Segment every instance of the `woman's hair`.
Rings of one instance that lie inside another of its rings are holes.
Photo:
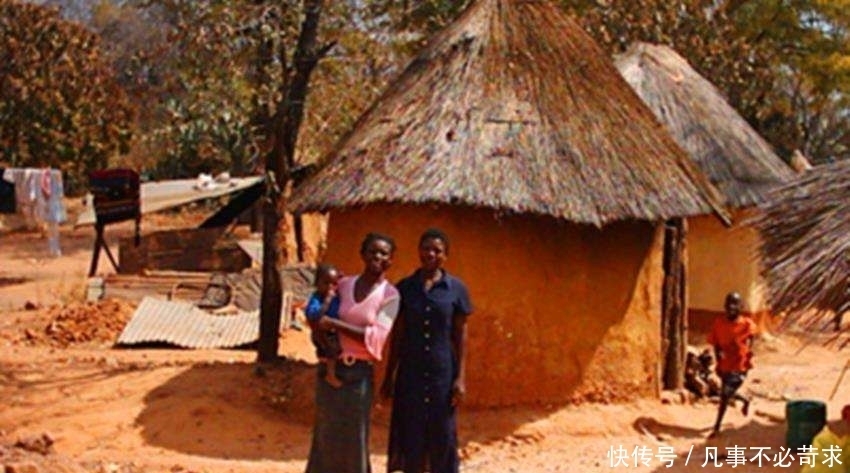
[[[322,277],[327,275],[334,271],[336,271],[336,267],[330,264],[319,264],[316,269],[314,281],[314,286],[318,284]]]
[[[365,253],[368,248],[373,242],[378,241],[383,241],[387,243],[391,248],[391,252],[395,252],[396,246],[394,240],[389,236],[385,234],[379,233],[371,232],[366,235],[362,243],[360,250],[361,254]]]
[[[420,236],[419,243],[420,248],[426,240],[433,239],[438,239],[442,241],[444,245],[446,255],[448,255],[449,249],[449,240],[447,234],[441,230],[436,228],[429,228]]]

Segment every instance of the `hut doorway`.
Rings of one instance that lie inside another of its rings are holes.
[[[683,387],[684,381],[685,345],[687,340],[686,259],[686,242],[687,226],[684,218],[675,218],[665,222],[664,254],[663,259],[664,278],[662,298],[661,332],[662,336],[662,384],[664,389],[679,389]]]

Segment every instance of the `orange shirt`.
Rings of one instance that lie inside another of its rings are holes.
[[[720,358],[717,362],[717,373],[725,373],[736,371],[746,372],[752,367],[750,362],[751,354],[747,340],[754,336],[756,329],[755,323],[749,317],[741,316],[731,322],[724,316],[719,316],[715,320],[708,338],[708,343],[720,349]]]

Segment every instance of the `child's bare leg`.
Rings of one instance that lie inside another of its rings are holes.
[[[331,357],[330,357],[325,360],[326,370],[326,374],[325,379],[332,387],[338,388],[342,386],[342,382],[336,375],[336,359]]]
[[[738,393],[733,394],[733,399],[741,401],[743,404],[742,411],[743,416],[747,416],[749,412],[750,402],[750,400],[742,395]]]

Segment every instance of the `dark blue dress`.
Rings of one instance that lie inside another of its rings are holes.
[[[454,354],[452,343],[453,322],[455,318],[469,315],[472,311],[467,289],[463,282],[444,271],[443,276],[427,293],[418,271],[397,284],[401,297],[401,308],[399,314],[403,329],[398,342],[398,364],[393,396],[388,458],[388,472],[423,473],[428,463],[430,473],[457,473],[459,466],[457,443],[455,408],[451,406],[452,386],[458,374],[458,361]]]

